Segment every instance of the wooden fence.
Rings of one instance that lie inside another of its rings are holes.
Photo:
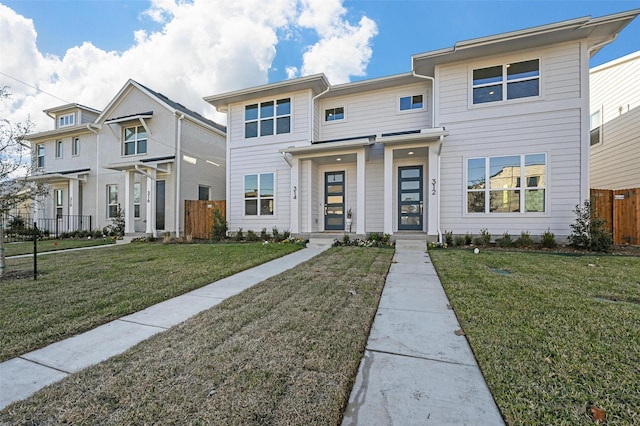
[[[213,219],[213,213],[215,207],[219,208],[224,217],[226,210],[226,200],[211,201],[195,200],[185,200],[185,224],[184,222],[185,235],[190,235],[196,239],[209,239],[212,237]]]
[[[623,244],[640,245],[640,188],[616,190],[607,190],[591,189],[591,200],[595,216],[607,221],[606,227],[613,232],[614,244]]]

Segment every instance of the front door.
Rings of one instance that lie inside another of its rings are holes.
[[[345,190],[344,179],[345,175],[343,171],[338,172],[325,172],[325,180],[324,229],[327,230],[344,230],[344,194]]]
[[[398,230],[423,230],[423,170],[422,166],[411,166],[409,167],[400,167],[398,174]]]
[[[165,180],[157,180],[156,183],[156,230],[165,230]]]

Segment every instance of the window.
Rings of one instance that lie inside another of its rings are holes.
[[[44,168],[45,166],[45,146],[42,144],[38,144],[36,148],[37,154],[37,167],[40,168]]]
[[[210,188],[207,186],[199,185],[198,188],[198,200],[209,200]]]
[[[261,136],[267,136],[275,134],[281,134],[290,133],[291,115],[291,103],[290,98],[286,98],[275,101],[264,102],[245,106],[245,138],[251,138]]]
[[[601,114],[600,110],[599,110],[591,114],[590,119],[590,145],[592,146],[596,144],[601,142]]]
[[[481,158],[472,158],[467,160],[467,213],[502,213],[545,212],[546,172],[546,154],[529,154],[521,155]]]
[[[58,158],[62,158],[63,152],[63,142],[60,140],[56,141],[55,157]]]
[[[124,129],[124,155],[132,155],[145,154],[147,151],[147,132],[143,126],[135,126],[133,127],[129,127]]]
[[[56,219],[60,219],[62,217],[63,213],[63,190],[61,189],[55,189],[54,191],[55,209],[55,217]]]
[[[344,111],[344,107],[337,107],[339,108],[334,108],[326,109],[325,112],[325,121],[330,122],[332,121],[343,120],[345,117]]]
[[[245,215],[256,215],[261,216],[274,214],[274,173],[261,174],[246,175],[244,181]]]
[[[73,138],[72,145],[72,156],[76,156],[79,155],[80,143],[80,138],[76,137],[77,138]]]
[[[423,103],[423,95],[415,95],[411,96],[401,97],[399,107],[401,112],[402,111],[417,109],[422,109],[424,104]]]
[[[75,123],[75,114],[71,113],[72,114],[61,115],[63,116],[58,117],[58,127],[62,127],[73,126]]]
[[[114,218],[118,216],[118,207],[119,209],[118,200],[118,189],[117,185],[107,185],[107,218]]]
[[[540,76],[539,63],[538,59],[488,67],[473,70],[473,104],[477,104],[515,99],[529,97],[535,97],[539,96],[539,82]]]
[[[133,196],[134,214],[134,218],[140,218],[140,214],[141,192],[141,184],[140,182],[136,182],[134,183],[133,192]]]

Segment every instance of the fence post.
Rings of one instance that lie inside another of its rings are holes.
[[[34,222],[33,227],[34,228],[33,233],[33,238],[34,248],[33,252],[34,264],[34,281],[37,280],[37,237],[38,235],[37,224],[38,223]]]

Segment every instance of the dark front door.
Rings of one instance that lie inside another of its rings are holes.
[[[398,230],[423,230],[423,170],[422,166],[412,166],[408,167],[399,167],[398,178]]]
[[[156,183],[156,230],[165,230],[165,180],[157,180]]]
[[[344,230],[344,195],[345,189],[344,176],[344,171],[338,172],[325,172],[325,206],[324,210],[325,214],[324,227],[325,230]]]

